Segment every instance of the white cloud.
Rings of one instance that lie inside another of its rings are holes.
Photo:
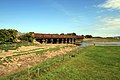
[[[110,9],[109,10],[111,9],[114,10],[120,10],[120,0],[107,0],[105,3],[98,5],[98,7]]]
[[[98,25],[101,26],[103,27],[97,28],[97,30],[120,30],[120,17],[106,17],[108,18],[103,18],[99,20],[102,24]]]
[[[92,35],[95,36],[107,37],[120,36],[120,33],[104,33],[103,32],[94,34]]]

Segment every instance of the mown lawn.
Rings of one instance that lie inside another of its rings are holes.
[[[4,78],[1,78],[1,80],[120,80],[120,46],[115,46],[111,47],[107,46],[105,47],[100,46],[102,47],[88,47],[71,52],[68,54],[63,56],[63,54],[61,57],[57,57],[53,59],[49,60],[46,61],[41,64],[35,66],[31,68],[15,74],[8,76]]]

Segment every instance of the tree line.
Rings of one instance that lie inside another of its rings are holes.
[[[66,34],[62,33],[59,35],[67,35],[76,36],[76,33],[72,32],[74,33],[68,33]]]
[[[11,42],[16,42],[17,39],[24,41],[33,42],[33,38],[34,39],[32,35],[32,33],[27,33],[23,35],[17,36],[18,32],[17,30],[13,29],[0,29],[0,43]]]

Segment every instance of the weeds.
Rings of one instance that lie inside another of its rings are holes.
[[[29,75],[28,73],[28,69],[15,74],[11,75],[2,79],[6,80],[9,79],[15,80],[28,80],[28,76],[30,80],[76,80],[96,80],[119,80],[120,78],[119,73],[120,75],[120,70],[119,72],[120,66],[120,61],[119,63],[120,57],[120,51],[119,49],[120,47],[88,47],[86,48],[85,48],[70,52],[69,54],[64,55],[64,59],[63,61],[63,56],[58,56],[52,59],[50,59],[42,63],[32,67],[33,68],[29,68]]]
[[[12,61],[10,59],[11,59],[18,56],[30,54],[35,53],[37,55],[41,54],[48,51],[55,51],[61,49],[59,48],[64,48],[69,46],[60,47],[58,46],[54,48],[44,49],[39,48],[27,51],[18,52],[13,54],[14,55],[8,56],[6,56],[3,61],[0,60],[1,63],[6,62],[6,60],[9,61],[10,60],[11,63]],[[1,56],[0,59],[3,59]],[[37,50],[37,51],[36,52],[36,50]],[[38,50],[39,50],[39,51],[38,52]]]
[[[0,50],[5,50],[7,52],[9,50],[15,50],[19,47],[24,46],[30,46],[34,45],[34,43],[22,42],[19,42],[15,43],[10,43],[0,44]]]

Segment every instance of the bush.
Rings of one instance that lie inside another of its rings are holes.
[[[13,29],[0,29],[0,43],[9,42],[15,42],[16,36],[18,31]]]
[[[33,39],[32,33],[27,33],[23,35],[18,37],[18,39],[22,40],[23,41],[33,42],[34,38]]]

